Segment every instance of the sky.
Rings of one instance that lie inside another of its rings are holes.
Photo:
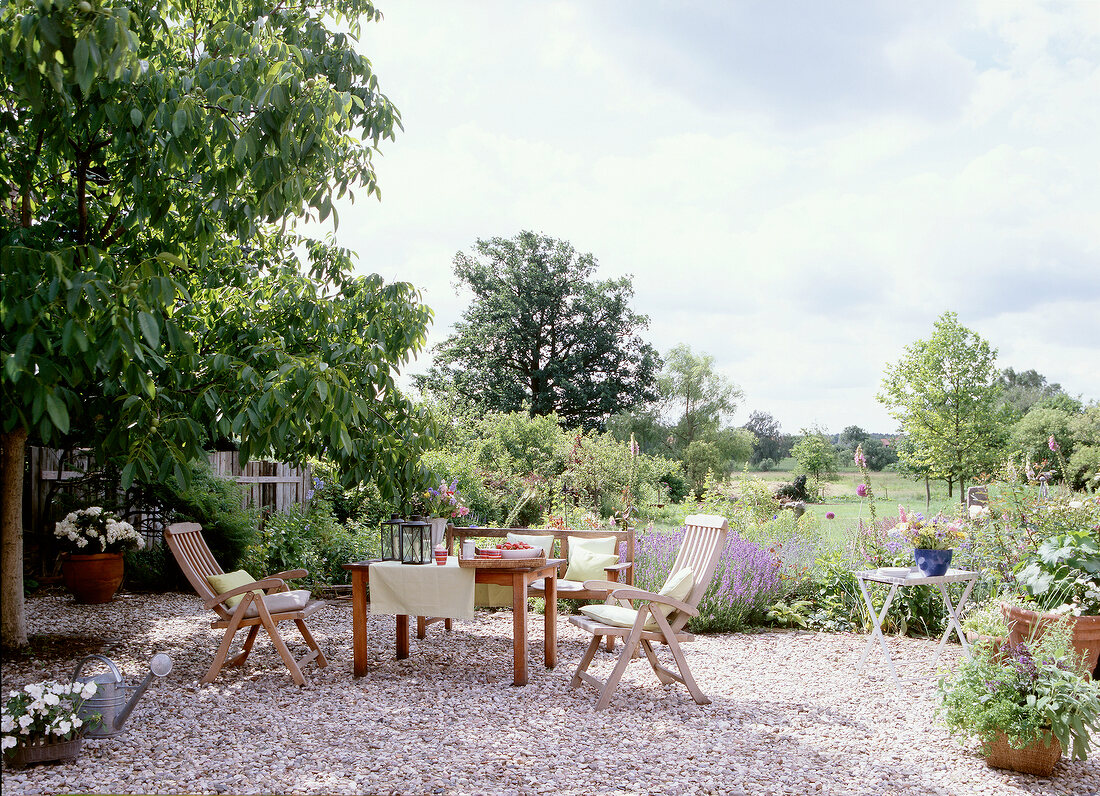
[[[1100,398],[1100,2],[782,2],[654,2],[394,2],[378,0],[385,20],[365,27],[358,47],[371,59],[382,88],[402,113],[404,131],[382,147],[375,163],[383,197],[340,204],[336,241],[358,253],[357,270],[415,284],[435,314],[429,345],[445,340],[469,299],[452,276],[452,258],[480,238],[511,237],[525,228],[567,241],[599,260],[599,277],[633,276],[635,310],[650,317],[644,337],[662,354],[681,342],[714,357],[716,368],[745,392],[734,423],[743,424],[753,410],[771,413],[789,434],[816,425],[836,434],[849,424],[885,434],[898,426],[876,398],[885,365],[900,360],[908,343],[931,336],[935,319],[948,310],[999,350],[998,366],[1036,370],[1085,400]],[[422,373],[431,363],[427,353],[407,370]]]

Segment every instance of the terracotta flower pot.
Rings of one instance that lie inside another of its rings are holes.
[[[1084,655],[1086,676],[1095,673],[1100,655],[1100,616],[1069,617],[1073,624],[1072,644],[1078,656]],[[1002,602],[1002,611],[1010,630],[1009,640],[1013,645],[1027,640],[1036,626],[1040,628],[1060,619],[1060,615],[1048,613],[1042,614]]]
[[[101,553],[97,554],[70,554],[62,560],[62,571],[65,585],[73,594],[78,602],[88,604],[100,604],[110,602],[121,584],[124,576],[124,562],[122,553]]]

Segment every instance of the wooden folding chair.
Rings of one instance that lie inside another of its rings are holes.
[[[225,573],[211,554],[198,523],[179,523],[167,527],[164,532],[165,539],[183,572],[206,606],[216,612],[219,618],[211,622],[212,627],[226,630],[211,667],[201,682],[205,684],[213,681],[224,666],[242,666],[250,653],[260,627],[265,629],[296,684],[300,686],[307,683],[300,667],[315,658],[322,669],[328,663],[303,620],[325,605],[323,601],[308,601],[308,591],[291,592],[285,581],[306,576],[308,571],[302,569],[282,572],[219,594],[214,592],[206,577]],[[294,621],[310,651],[298,661],[292,656],[277,627],[282,621]],[[226,660],[234,637],[239,629],[248,627],[249,631],[239,654],[230,660]],[[229,607],[225,601],[242,594],[244,598],[234,607]]]
[[[569,622],[594,635],[571,680],[573,688],[587,683],[599,689],[598,711],[607,708],[625,670],[640,646],[659,680],[666,684],[675,681],[683,683],[698,704],[708,704],[710,700],[698,687],[686,663],[680,644],[694,640],[694,636],[683,630],[690,618],[699,614],[697,606],[709,586],[724,548],[728,531],[726,518],[712,515],[692,515],[685,519],[685,535],[663,591],[673,584],[691,585],[684,599],[634,588],[617,588],[609,594],[604,606],[587,606],[581,609],[583,617],[571,616]],[[604,636],[624,636],[624,643],[613,671],[605,682],[587,672]],[[679,673],[661,666],[652,645],[653,641],[668,645]],[[637,609],[632,607],[631,600],[641,603]]]

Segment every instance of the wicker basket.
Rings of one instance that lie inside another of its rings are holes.
[[[5,758],[8,765],[18,768],[40,763],[51,762],[68,762],[76,759],[82,747],[84,739],[79,738],[71,740],[52,743],[25,745],[18,745],[6,753]]]
[[[999,733],[992,743],[986,759],[987,765],[991,767],[1007,769],[1038,775],[1049,776],[1062,754],[1062,749],[1059,741],[1047,733],[1045,739],[1049,744],[1039,741],[1020,749],[1013,748],[1003,733]]]

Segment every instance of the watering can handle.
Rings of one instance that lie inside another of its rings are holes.
[[[97,659],[107,664],[114,676],[117,683],[121,683],[123,678],[119,670],[113,661],[102,655],[94,654],[87,656],[78,663],[71,680],[75,683],[79,674],[86,662]]]

